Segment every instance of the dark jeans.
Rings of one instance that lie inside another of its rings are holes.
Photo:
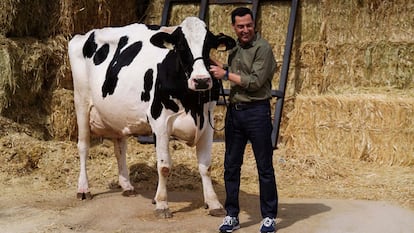
[[[226,194],[225,208],[228,216],[237,217],[240,211],[239,204],[240,174],[245,148],[248,141],[251,142],[255,158],[259,176],[260,194],[260,203],[261,213],[263,218],[267,217],[276,218],[277,214],[278,197],[272,160],[273,150],[271,140],[272,125],[271,121],[270,106],[269,102],[260,102],[262,103],[247,106],[238,110],[234,106],[230,106],[227,111],[225,129],[225,142],[226,146],[224,165],[225,170],[224,175]]]

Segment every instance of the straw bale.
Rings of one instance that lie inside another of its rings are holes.
[[[271,45],[284,45],[280,51],[274,50],[275,54],[278,59],[282,60],[286,38],[289,20],[291,12],[291,2],[287,1],[267,1],[261,2],[257,14],[256,29],[268,40]],[[295,36],[294,46],[299,46],[302,41],[309,42],[319,42],[323,40],[324,33],[323,28],[323,16],[321,10],[322,8],[321,1],[317,0],[308,0],[306,1],[301,1],[297,14]],[[232,9],[235,7],[233,4]]]
[[[8,98],[11,94],[13,91],[14,85],[12,75],[12,63],[10,55],[8,51],[5,47],[1,41],[0,44],[0,114],[2,113],[3,109],[7,108],[9,104],[9,102]]]
[[[76,33],[84,33],[96,27],[115,26],[120,26],[137,22],[145,17],[144,12],[149,1],[123,0],[121,8],[118,0],[59,0],[55,1],[35,0],[9,0],[0,2],[0,13],[1,25],[0,34],[10,37],[24,37],[29,36],[39,38],[45,38],[50,36],[63,35],[67,36]]]
[[[142,15],[138,16],[137,13],[139,9],[141,9],[144,4],[146,7],[148,1],[123,0],[121,6],[119,1],[115,0],[72,0],[70,5],[66,5],[65,14],[71,21],[72,29],[72,33],[84,33],[92,29],[110,26],[121,26],[137,22],[143,17]]]
[[[146,12],[146,16],[143,22],[146,24],[153,25],[159,25],[161,21],[163,8],[164,6],[164,0],[152,0],[154,1],[149,1],[148,7]]]
[[[414,63],[414,52],[413,43],[400,43],[380,42],[378,43],[356,44],[346,44],[330,47],[323,43],[302,43],[300,50],[293,53],[293,66],[289,73],[289,80],[287,88],[288,95],[293,95],[297,93],[305,94],[338,93],[342,89],[354,88],[385,87],[400,89],[411,89],[414,85],[414,75],[412,67]],[[297,55],[301,56],[298,58],[294,57]],[[278,78],[274,83],[278,83]]]
[[[53,91],[51,104],[50,125],[49,131],[51,136],[55,139],[60,140],[72,140],[76,139],[77,134],[75,110],[73,98],[73,91],[65,89],[58,89]]]
[[[12,20],[16,13],[16,11],[14,7],[13,1],[0,1],[0,35],[6,35],[9,30],[13,27],[12,22]]]
[[[411,0],[395,0],[391,1],[373,0],[368,0],[364,1],[356,0],[345,1],[339,0],[323,0],[322,3],[323,6],[322,11],[324,15],[323,19],[326,24],[327,41],[329,45],[348,43],[359,43],[369,41],[382,41],[403,42],[412,41],[414,30],[414,19],[413,15],[414,9],[414,2]]]
[[[356,87],[391,87],[399,89],[408,89],[414,86],[413,80],[414,72],[413,68],[414,60],[414,43],[402,43],[380,42],[378,43],[345,44],[332,47],[328,47],[324,68],[324,81],[326,86],[322,89],[340,89],[347,86]]]
[[[51,35],[56,35],[59,31],[59,26],[58,22],[60,11],[60,2],[58,1],[30,0],[32,1],[24,0],[10,0],[8,1],[2,1],[2,18],[6,20],[3,23],[4,26],[1,33],[9,37],[18,37],[31,36],[40,38],[44,38]]]
[[[199,4],[193,4],[189,3],[187,4],[174,4],[172,5],[169,17],[168,25],[179,25],[185,18],[190,16],[194,16],[198,17],[199,8]]]
[[[285,134],[287,141],[287,146],[298,157],[307,155],[348,157],[391,165],[414,165],[414,97],[386,94],[343,94],[341,95],[333,95],[311,96],[300,95],[296,98],[295,109],[290,113],[288,125]]]
[[[66,75],[68,68],[64,61],[66,53],[65,44],[68,42],[62,36],[42,41],[33,38],[13,39],[5,39],[1,40],[0,46],[2,66],[6,68],[1,73],[1,89],[2,97],[1,114],[21,123],[27,123],[37,127],[42,132],[47,124],[46,116],[49,111],[51,91],[57,86],[57,80]]]

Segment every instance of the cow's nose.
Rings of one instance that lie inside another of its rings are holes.
[[[209,88],[211,80],[211,78],[196,78],[198,79],[194,79],[195,84],[195,88],[198,90],[204,90]]]

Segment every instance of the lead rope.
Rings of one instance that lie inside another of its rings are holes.
[[[223,83],[222,85],[222,81],[220,78],[219,82],[220,86],[220,90],[223,98],[224,104],[226,107],[227,109],[228,107],[226,100],[226,97],[224,92]],[[209,123],[211,127],[212,128],[216,131],[221,131],[225,128],[225,124],[221,129],[216,129],[213,125],[211,121],[211,117],[210,110],[208,110],[208,115]]]

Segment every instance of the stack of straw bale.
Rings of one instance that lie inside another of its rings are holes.
[[[142,14],[142,8],[149,2],[145,0],[140,1],[132,0],[123,0],[121,5],[118,0],[59,0],[55,1],[33,0],[8,0],[0,2],[0,23],[1,25],[0,34],[10,37],[25,37],[29,36],[39,38],[45,38],[58,35],[72,35],[76,33],[84,33],[94,28],[109,26],[120,26],[138,21],[143,15],[137,16],[138,13]]]
[[[0,114],[21,123],[27,123],[32,125],[42,132],[44,138],[71,139],[76,133],[75,117],[73,105],[73,86],[67,54],[67,42],[74,34],[86,32],[94,28],[109,26],[120,26],[137,22],[143,19],[146,13],[142,11],[148,5],[148,1],[124,0],[121,6],[117,0],[60,0],[56,1],[28,0],[9,0],[0,2],[0,99]]]
[[[299,62],[294,65],[298,75],[293,75],[290,84],[296,96],[294,108],[286,117],[287,128],[283,135],[287,146],[297,156],[315,155],[320,156],[344,156],[387,164],[414,165],[414,148],[412,144],[414,136],[413,96],[414,90],[414,33],[413,2],[408,0],[384,1],[333,1],[322,1],[318,4],[310,4],[309,9],[318,8],[319,15],[314,14],[306,20],[304,14],[302,22],[320,26],[319,32],[315,26],[311,31],[299,24],[301,43],[297,51],[299,55]]]
[[[286,137],[286,147],[298,156],[327,156],[350,157],[364,161],[375,162],[392,165],[414,165],[414,98],[396,95],[374,94],[343,94],[341,95],[332,95],[310,96],[300,95],[296,98],[295,109],[289,113],[289,123],[285,133]]]

